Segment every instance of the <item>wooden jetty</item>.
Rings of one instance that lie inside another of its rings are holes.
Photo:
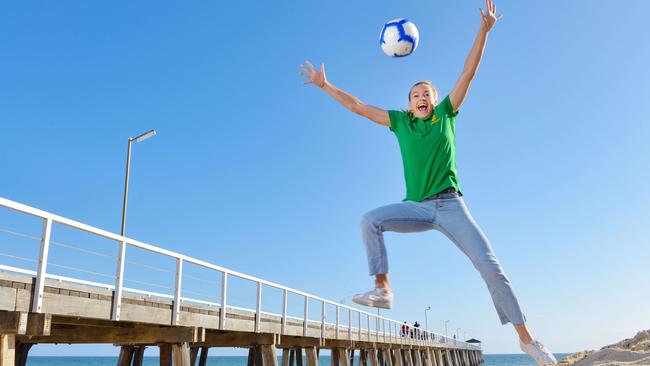
[[[404,332],[400,322],[270,282],[115,234],[8,200],[0,197],[0,206],[43,220],[37,269],[33,270],[3,264],[0,255],[0,366],[25,366],[29,350],[35,345],[45,343],[84,344],[111,344],[121,347],[117,366],[142,365],[145,347],[158,347],[160,354],[160,365],[190,366],[206,364],[209,349],[215,347],[240,347],[248,349],[248,366],[310,366],[318,366],[319,350],[331,350],[331,366],[382,366],[474,366],[484,363],[480,347],[423,330]],[[115,283],[98,283],[79,278],[65,277],[48,273],[48,255],[53,222],[116,242]],[[176,263],[175,286],[172,294],[154,293],[124,286],[124,269],[128,247],[134,247],[174,259]],[[220,301],[212,303],[183,296],[183,264],[193,264],[212,271],[221,278]],[[231,306],[228,301],[228,281],[232,277],[256,283],[256,309],[248,309]],[[282,312],[277,314],[263,311],[263,288],[272,288],[283,293]],[[290,294],[304,299],[301,317],[288,316],[287,298]],[[333,310],[335,319],[327,320],[327,309]],[[313,309],[314,302],[320,305]]]

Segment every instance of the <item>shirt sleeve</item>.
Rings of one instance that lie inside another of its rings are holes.
[[[389,129],[393,132],[396,132],[399,127],[401,120],[402,122],[404,112],[395,110],[390,110],[388,111],[390,123]]]
[[[455,117],[458,115],[458,111],[454,111],[454,109],[451,103],[449,95],[448,97],[447,95],[440,105],[443,109],[444,115],[451,117]]]

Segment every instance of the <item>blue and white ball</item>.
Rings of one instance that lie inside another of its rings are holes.
[[[390,20],[383,27],[380,37],[380,45],[384,53],[391,57],[404,57],[410,55],[417,47],[419,39],[419,33],[415,24],[403,18]]]

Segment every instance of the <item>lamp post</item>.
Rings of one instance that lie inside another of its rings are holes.
[[[448,337],[447,325],[449,322],[449,320],[447,320],[444,322],[445,330],[445,337]]]
[[[431,308],[429,305],[428,307],[424,309],[425,319],[425,331],[428,331],[428,324],[427,311],[430,311],[431,309]]]
[[[122,218],[121,231],[121,235],[124,236],[125,234],[126,214],[127,208],[128,188],[130,169],[131,146],[133,141],[137,142],[141,142],[152,136],[156,134],[155,130],[151,130],[133,138],[130,137],[128,140],[128,144],[127,157],[126,167],[125,182],[123,203]]]
[[[460,333],[460,329],[462,328],[457,328],[456,335],[457,338],[459,338]]]

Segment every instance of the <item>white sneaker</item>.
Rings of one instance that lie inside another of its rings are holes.
[[[534,340],[530,343],[526,344],[520,340],[520,347],[522,351],[526,353],[533,358],[537,365],[540,366],[557,365],[557,361],[554,356],[540,341]]]
[[[387,309],[391,309],[393,302],[393,293],[381,288],[376,288],[372,290],[361,294],[353,295],[352,301],[358,304],[366,306]]]

